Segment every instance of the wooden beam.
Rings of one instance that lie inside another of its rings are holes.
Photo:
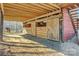
[[[19,9],[21,8],[9,6],[6,5],[6,6],[3,7],[10,10],[13,10],[17,12],[29,14],[38,15],[38,13],[31,12],[23,10]],[[40,14],[40,13],[39,12],[39,14]]]
[[[57,5],[53,3],[49,3],[50,5],[56,8],[60,9],[61,8]]]
[[[27,18],[21,17],[17,17],[7,16],[8,15],[4,16],[4,20],[14,21],[18,21],[25,22],[23,21],[27,20]]]
[[[35,14],[41,13],[45,13],[43,12],[34,10],[32,11],[33,8],[32,8],[28,10],[28,8],[24,8],[24,6],[17,4],[4,4],[4,6],[7,6],[13,8],[26,12],[37,13]],[[26,3],[26,5],[27,5],[27,4]]]
[[[17,15],[5,14],[4,16],[16,17],[20,17],[27,18],[31,18],[33,17],[23,16]]]
[[[6,10],[4,14],[4,15],[7,14],[5,15],[9,14],[12,15],[21,16],[32,17],[36,16],[37,15],[32,15],[26,14],[26,15],[21,13],[12,11],[11,10],[9,11],[10,10]]]
[[[39,16],[28,20],[24,21],[24,23],[32,20],[35,20],[42,17],[47,16],[53,14],[62,12],[60,11],[62,10],[59,10],[52,12]]]
[[[68,3],[70,4],[66,3],[65,4],[61,5],[63,4],[59,5],[62,7],[60,8],[66,8],[70,7],[73,8],[74,4],[75,3]]]
[[[3,41],[3,26],[4,14],[3,5],[4,4],[0,3],[0,8],[1,6],[0,11],[0,42]]]
[[[41,3],[42,6],[46,7],[50,10],[53,11],[54,9],[54,8],[45,3]]]
[[[37,3],[28,3],[30,4],[25,5],[27,4],[20,4],[26,7],[29,7],[33,9],[37,9],[36,10],[48,12],[49,10],[46,9],[39,6],[38,6],[40,3],[35,4]]]
[[[77,4],[73,5],[77,8],[79,7]]]
[[[71,8],[73,7],[68,7],[69,10],[73,9]]]
[[[79,8],[76,8],[69,11],[72,12],[78,10],[79,10]]]
[[[28,10],[32,12],[36,12],[43,13],[48,12],[40,8],[34,6],[30,4],[23,4],[25,3],[19,4],[20,3],[16,4],[8,4],[11,5],[24,9]]]
[[[48,11],[49,12],[53,10],[50,10],[50,9],[46,7],[41,5],[41,3],[37,4],[39,3],[34,3],[36,4],[32,4],[38,7]]]
[[[39,16],[39,14],[36,14],[25,12],[18,10],[10,8],[4,7],[4,12],[6,11],[7,12],[5,9],[10,10],[14,12],[26,15],[30,15],[33,16],[31,15]]]
[[[57,8],[51,5],[53,3],[48,3],[46,4],[50,6],[55,10],[59,10],[61,8]]]

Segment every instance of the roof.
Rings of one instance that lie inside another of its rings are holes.
[[[59,10],[64,7],[67,7],[70,9],[73,8],[68,6],[70,6],[75,5],[73,6],[78,7],[78,4],[72,4],[62,3],[64,4],[60,3],[62,4],[58,3],[3,3],[4,15],[4,19],[6,20],[19,21],[23,21],[31,19],[45,14],[53,12]]]

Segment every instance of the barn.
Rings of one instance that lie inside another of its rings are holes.
[[[9,46],[8,50],[9,49],[13,54],[14,55],[46,55],[44,54],[49,55],[56,55],[55,53],[53,54],[52,49],[58,51],[57,54],[58,55],[62,55],[65,53],[60,53],[60,46],[58,46],[62,43],[67,42],[73,42],[77,44],[78,46],[79,42],[79,36],[78,38],[79,34],[79,4],[77,3],[0,3],[0,42],[1,42],[0,44],[2,44],[6,46]],[[42,46],[47,48],[48,49],[42,48],[42,50],[41,50],[36,47],[38,49],[33,48],[32,47],[38,46],[39,45],[44,45]],[[20,46],[26,46],[27,48],[24,48]],[[31,49],[32,48],[34,52],[29,52],[32,51]],[[19,46],[19,48],[17,47],[14,46]],[[31,48],[28,48],[30,47],[31,47]],[[10,55],[12,55],[11,53]],[[28,49],[28,52],[27,50]],[[49,51],[51,52],[48,52]]]

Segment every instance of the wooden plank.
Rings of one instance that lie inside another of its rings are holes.
[[[36,31],[38,31],[36,33],[38,37],[45,38],[47,38],[47,23],[46,20],[47,22],[47,18],[44,19],[36,20],[36,22],[40,22],[41,21],[46,22],[46,25],[46,26],[42,27],[43,26],[39,27],[36,27]]]
[[[70,10],[70,12],[74,11],[79,10],[79,8],[75,8],[75,9]]]
[[[23,14],[27,16],[30,16],[35,17],[39,16],[39,15],[27,14],[21,12],[19,11],[15,11],[21,14]],[[14,9],[13,10],[15,13]],[[12,14],[12,13],[11,12],[11,14]]]
[[[17,7],[5,6],[4,5],[4,9],[7,9],[12,10],[16,12],[27,14],[33,15],[37,15],[39,14],[35,13],[27,11],[27,12],[23,10],[17,9]]]
[[[4,4],[4,6],[14,8],[18,10],[20,10],[24,12],[30,12],[36,14],[34,13],[38,14],[39,13],[40,15],[41,12],[34,10],[32,11],[33,8],[28,7],[31,9],[27,10],[29,9],[24,7],[24,6],[17,4]],[[42,13],[44,13],[43,11]],[[27,4],[26,3],[26,5],[27,5]]]
[[[10,11],[9,10],[5,11],[5,14],[3,15],[10,15],[21,16],[31,17],[35,17],[35,15],[32,16],[28,14],[24,15],[26,14],[22,14],[17,12]]]
[[[39,6],[35,6],[29,3],[30,4],[16,4],[19,6],[23,8],[24,9],[25,9],[38,12],[42,13],[47,12],[47,11],[43,9],[38,7]]]
[[[73,5],[77,8],[79,7],[77,4]]]
[[[51,5],[49,5],[53,3],[43,3],[43,5],[45,5],[52,9],[55,9],[53,8],[57,9],[58,8],[54,7]]]
[[[54,8],[49,5],[45,3],[41,3],[42,6],[46,7],[50,10],[52,11],[55,10]]]
[[[52,10],[48,8],[44,6],[43,7],[40,3],[38,4],[37,2],[36,4],[32,4],[39,7],[40,8],[44,8],[42,9],[48,10],[49,13],[50,11]]]
[[[0,7],[1,7],[0,10],[0,42],[3,41],[3,25],[4,15],[3,4],[1,2]]]
[[[60,7],[54,3],[55,4],[52,3],[50,3],[48,4],[56,8],[60,9]]]
[[[4,16],[5,21],[6,20],[13,21],[19,21],[23,22],[23,21],[27,20],[27,18],[21,17],[16,17]]]
[[[24,5],[28,7],[34,8],[35,9],[39,9],[37,10],[48,12],[49,10],[44,8],[39,5],[42,3],[31,3],[27,5],[23,4]]]
[[[52,16],[48,18],[47,21],[47,25],[48,33],[48,37],[49,39],[59,41],[59,18],[53,18]]]
[[[24,21],[24,23],[32,20],[37,20],[35,19],[40,18],[46,16],[57,13],[60,13],[61,11],[62,10],[58,10],[53,12],[52,12],[39,16],[28,20]],[[61,14],[57,16],[58,17],[62,16],[61,15]],[[54,15],[54,17],[55,17],[55,16]]]
[[[33,18],[31,17],[26,16],[14,15],[10,15],[8,14],[3,16],[15,17],[19,17],[28,18]]]

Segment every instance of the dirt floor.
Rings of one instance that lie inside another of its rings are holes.
[[[1,53],[0,54],[1,55],[7,55],[20,56],[64,56],[64,54],[55,50],[56,49],[48,48],[47,46],[36,41],[35,41],[21,37],[20,39],[16,38],[18,39],[10,38],[4,38],[5,43],[2,43],[0,44],[0,47],[1,51],[6,51]],[[9,45],[6,46],[7,43]],[[5,44],[3,45],[2,46],[1,44]],[[9,43],[10,42],[12,43]],[[15,42],[15,43],[14,44],[14,42]]]

